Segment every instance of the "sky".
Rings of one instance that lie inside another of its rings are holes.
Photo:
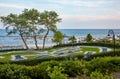
[[[18,14],[20,14],[25,8],[30,9],[34,8],[40,11],[41,12],[45,11],[43,10],[55,11],[57,12],[60,18],[62,18],[62,22],[57,24],[58,29],[120,29],[120,0],[0,0],[0,16],[5,16],[11,13]],[[3,28],[3,24],[1,22],[0,24],[0,28]]]

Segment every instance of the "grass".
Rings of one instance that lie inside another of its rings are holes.
[[[4,56],[4,58],[0,58],[0,62],[5,62],[10,61],[11,56]]]
[[[18,55],[25,54],[23,55],[32,54],[39,54],[35,52],[26,52],[22,51],[24,52],[21,51],[19,52],[12,52],[4,54],[2,54],[2,56],[5,55],[3,56],[10,55]]]
[[[37,56],[26,56],[27,59],[32,59],[36,57]]]
[[[81,51],[85,52],[88,51],[92,51],[98,53],[99,53],[100,49],[97,47],[92,48],[94,47],[81,47]]]
[[[87,51],[92,51],[98,53],[100,52],[100,49],[97,47],[80,47],[80,50],[72,54],[75,55],[82,55]]]
[[[6,54],[1,54],[0,56],[4,56],[6,58],[0,58],[0,63],[2,60],[2,62],[6,61],[10,61],[11,57],[11,55],[30,55],[28,54],[32,55],[39,54],[37,52],[33,52],[23,51],[15,51],[17,52],[13,52]],[[79,48],[81,49],[73,53],[70,54],[75,55],[83,55],[84,53],[84,52],[88,51],[92,51],[98,53],[99,53],[100,49],[97,47],[83,47],[85,46]],[[51,53],[52,52],[58,49],[58,50],[63,48],[62,47],[55,49],[41,50],[39,51],[47,51]],[[27,59],[32,59],[36,57],[37,56],[26,56]],[[65,47],[66,48],[62,51],[67,50],[68,50],[72,47]],[[53,53],[55,54],[56,53],[57,55],[58,52]]]
[[[11,57],[11,55],[21,55],[34,54],[39,54],[35,52],[26,52],[28,51],[24,52],[20,51],[21,52],[14,52],[3,54],[0,55],[0,56],[4,56],[4,58],[0,58],[0,62],[3,62],[10,61]],[[34,58],[31,56],[29,57],[27,58]]]

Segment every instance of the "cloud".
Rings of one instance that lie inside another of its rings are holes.
[[[109,3],[109,4],[114,2],[112,1],[101,1],[103,0],[99,1],[95,0],[97,1],[88,1],[74,0],[73,1],[67,0],[51,0],[53,1],[49,0],[51,2],[64,5],[68,5],[79,6],[90,7],[94,7],[104,5]]]
[[[83,21],[87,21],[100,20],[120,20],[119,16],[120,18],[120,14],[119,13],[115,15],[60,15],[60,17],[64,20],[70,20]]]
[[[117,14],[102,15],[61,15],[58,17],[62,18],[62,23],[58,24],[59,28],[65,28],[68,29],[66,28],[73,29],[120,29],[120,25],[119,27],[120,23],[120,17],[119,19],[120,15],[120,12],[115,13]]]
[[[31,8],[26,6],[20,5],[12,4],[0,3],[0,7],[6,7],[10,8],[8,7],[13,8],[21,9],[28,8],[28,9]]]

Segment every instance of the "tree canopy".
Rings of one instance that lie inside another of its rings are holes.
[[[91,42],[93,38],[91,34],[89,33],[86,38],[87,43],[88,42]]]
[[[46,29],[46,31],[43,41],[43,49],[45,47],[46,37],[48,36],[49,32],[49,31],[56,32],[57,30],[56,24],[57,22],[61,22],[61,18],[59,18],[59,16],[56,12],[52,11],[45,11],[40,14],[40,19],[41,17],[40,23],[44,25]]]
[[[30,49],[29,48],[26,41],[25,37],[28,36],[29,36],[33,37],[35,44],[35,45],[37,49],[39,48],[37,44],[37,35],[38,37],[41,33],[46,32],[43,39],[43,49],[45,45],[46,37],[48,36],[49,32],[49,31],[56,32],[57,30],[56,23],[61,21],[61,18],[57,17],[60,16],[54,11],[45,11],[40,13],[38,10],[34,9],[24,9],[22,13],[17,15],[18,14],[12,14],[12,13],[6,16],[2,16],[1,19],[1,20],[3,23],[5,27],[8,34],[8,35],[12,34],[16,34],[16,33],[20,35],[22,40],[23,40],[23,42],[26,47],[26,49]],[[44,24],[44,28],[43,26]]]
[[[30,27],[29,26],[25,18],[24,18],[19,15],[13,14],[12,13],[7,16],[2,16],[1,19],[5,27],[8,34],[8,35],[15,34],[16,34],[16,33],[20,35],[22,39],[24,44],[26,47],[27,50],[28,48],[27,44],[24,38],[22,37],[27,34],[28,34],[28,32],[26,28]]]
[[[64,38],[62,33],[59,31],[57,31],[56,33],[55,31],[52,41],[58,44],[62,44],[62,42],[63,38]]]
[[[71,36],[69,39],[69,41],[71,41],[73,43],[77,42],[76,41],[76,37],[75,36]]]

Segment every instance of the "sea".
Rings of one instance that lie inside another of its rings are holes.
[[[109,29],[57,29],[63,33],[63,35],[68,36],[73,36],[73,35],[77,38],[85,38],[87,35],[88,34],[90,33],[93,37],[94,38],[105,38],[108,34]],[[23,43],[18,34],[16,34],[8,36],[6,31],[4,30],[6,29],[0,29],[0,46],[16,46],[23,45]],[[120,36],[120,29],[113,29],[113,30],[116,36],[117,35],[119,34]],[[29,39],[31,40],[28,39],[27,42],[29,45],[34,45],[34,44],[33,40]],[[50,40],[46,40],[46,44],[52,44],[54,43]],[[43,40],[41,39],[39,39],[38,44],[42,44],[43,42]],[[48,36],[52,36],[55,34],[52,32],[50,32]],[[63,41],[68,41],[66,39]],[[40,34],[43,35],[45,34]],[[16,36],[18,37],[13,37]]]

